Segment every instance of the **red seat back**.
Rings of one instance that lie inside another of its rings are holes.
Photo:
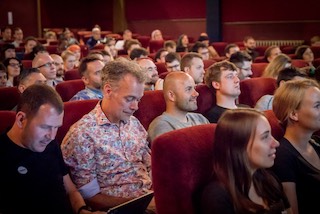
[[[155,62],[156,67],[157,65],[158,74],[161,75],[159,74],[167,72],[167,67],[166,69],[165,63],[161,62]]]
[[[279,140],[283,137],[284,133],[284,129],[281,125],[278,119],[275,115],[273,111],[274,110],[265,110],[267,111],[263,111],[270,124],[271,128],[271,132],[273,137],[277,140]]]
[[[162,214],[175,214],[179,213],[188,214],[194,214],[198,210],[196,205],[198,201],[199,197],[196,197],[202,187],[207,183],[211,176],[212,170],[212,155],[214,139],[214,136],[216,124],[206,124],[204,125],[199,125],[167,132],[157,137],[152,143],[152,177],[155,200],[157,207],[157,213]]]
[[[12,110],[18,103],[20,99],[20,93],[17,87],[2,87],[4,88],[0,88],[0,110]]]
[[[76,80],[71,80],[62,82],[56,85],[56,90],[59,94],[64,102],[68,101],[78,92],[84,89],[85,87],[85,86],[82,80],[80,79]]]
[[[198,108],[195,112],[203,114],[207,113],[215,104],[216,106],[216,97],[214,92],[213,90],[215,89],[211,89],[204,84],[202,84],[196,86],[196,90],[199,94],[198,98],[197,99],[197,104]]]
[[[154,53],[158,51],[160,49],[164,47],[164,40],[150,40],[149,45],[149,47],[150,53]]]
[[[240,81],[240,87],[241,93],[239,96],[239,103],[247,105],[251,107],[254,107],[257,101],[264,95],[271,94],[269,95],[273,94],[276,88],[276,79],[267,77],[256,77],[258,78],[253,78]]]
[[[7,111],[4,110],[0,111],[0,134],[6,131],[14,124],[16,113],[13,111]]]
[[[81,76],[77,68],[75,68],[70,70],[69,70],[65,72],[64,79],[65,81],[70,80],[81,79]]]
[[[93,109],[96,105],[98,101],[97,99],[93,99],[91,100],[86,100],[72,101],[64,102],[64,112],[63,125],[59,128],[57,132],[56,139],[59,144],[61,144],[64,137],[68,131],[71,125],[72,125]]]
[[[256,77],[260,77],[262,76],[264,71],[268,64],[269,63],[263,62],[259,62],[261,63],[252,63],[251,67],[252,69],[252,73],[253,73],[251,77],[253,78]]]
[[[134,116],[138,118],[138,119],[144,127],[147,130],[149,126],[153,119],[160,115],[165,111],[166,107],[166,106],[162,90],[158,90],[154,91],[145,91],[144,94],[139,103],[139,108],[134,114]]]

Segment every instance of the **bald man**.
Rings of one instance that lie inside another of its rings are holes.
[[[195,89],[196,85],[193,78],[188,74],[184,72],[180,71],[170,72],[166,77],[164,81],[163,91],[166,104],[166,111],[161,115],[155,118],[151,123],[148,129],[148,138],[150,143],[158,136],[164,133],[174,130],[192,126],[197,125],[210,123],[202,114],[196,113],[190,113],[197,109],[197,98],[199,94]]]
[[[54,87],[60,82],[56,80],[57,74],[56,66],[55,65],[54,61],[50,55],[46,52],[44,53],[40,53],[36,55],[32,62],[32,68],[36,68],[43,74],[47,81],[47,85]]]
[[[142,59],[138,59],[137,62],[143,69],[146,73],[147,78],[146,78],[144,90],[162,90],[163,88],[163,79],[159,78],[157,68],[154,62],[148,58],[140,58]]]

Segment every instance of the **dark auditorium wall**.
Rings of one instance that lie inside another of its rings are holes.
[[[221,5],[222,37],[224,41],[241,41],[245,35],[252,35],[258,39],[308,39],[312,36],[320,33],[320,15],[319,11],[320,5],[318,1],[310,0],[306,0],[302,1],[298,0],[287,1],[273,0],[266,1],[246,0],[241,1],[229,0],[221,0]],[[12,10],[14,19],[14,26],[20,26],[24,29],[25,36],[30,35],[37,35],[38,31],[37,26],[37,2],[41,2],[41,14],[42,28],[55,28],[59,27],[84,28],[90,30],[94,24],[99,24],[103,30],[112,30],[113,4],[113,0],[57,0],[53,1],[33,0],[1,0],[0,15],[0,27],[7,25],[7,12]],[[182,33],[186,33],[191,36],[196,38],[199,33],[206,30],[206,1],[218,1],[216,0],[179,0],[175,1],[169,0],[126,0],[126,14],[129,28],[133,31],[145,35],[150,35],[152,30],[158,28],[162,30],[164,34],[176,38]]]

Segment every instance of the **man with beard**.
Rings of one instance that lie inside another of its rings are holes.
[[[85,89],[84,89],[80,91],[71,98],[70,101],[77,100],[99,99],[102,99],[103,95],[101,89],[101,71],[104,66],[104,63],[98,58],[94,56],[87,56],[81,60],[80,65],[78,69],[82,79],[85,85]]]
[[[205,115],[211,123],[217,123],[220,117],[225,111],[229,109],[233,109],[237,108],[236,101],[240,93],[240,81],[238,76],[238,72],[236,66],[232,63],[226,60],[219,62],[215,63],[209,67],[206,73],[205,80],[206,85],[210,88],[214,89],[216,97],[216,105],[209,110]]]
[[[64,68],[64,64],[63,60],[61,56],[57,54],[50,54],[50,55],[54,61],[54,63],[56,67],[56,73],[57,71],[56,77],[57,75],[56,80],[62,82],[60,81],[64,81],[64,72],[65,74]]]
[[[202,115],[198,113],[190,113],[197,109],[197,98],[199,94],[195,89],[196,85],[193,78],[188,74],[184,72],[181,71],[171,72],[165,77],[163,91],[166,104],[166,111],[161,115],[155,118],[151,123],[148,129],[148,138],[150,143],[158,136],[164,133],[174,130],[192,126],[197,125],[206,124],[210,122]]]
[[[157,68],[153,61],[148,58],[140,58],[142,59],[138,59],[137,63],[141,66],[146,73],[146,78],[144,90],[146,91],[149,90],[162,90],[163,88],[163,79],[159,78]]]
[[[238,71],[238,76],[240,80],[248,79],[252,78],[250,77],[253,73],[252,72],[252,57],[245,52],[238,51],[240,52],[233,53],[230,57],[229,61],[233,63],[237,67]]]
[[[253,62],[255,58],[259,56],[259,53],[255,50],[256,46],[256,42],[254,38],[251,36],[246,36],[243,41],[244,46],[245,48],[244,52],[248,53],[251,56],[252,60]]]

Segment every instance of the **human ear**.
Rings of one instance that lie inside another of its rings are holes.
[[[220,83],[215,81],[213,81],[212,84],[213,88],[217,90],[221,89],[220,88]]]

